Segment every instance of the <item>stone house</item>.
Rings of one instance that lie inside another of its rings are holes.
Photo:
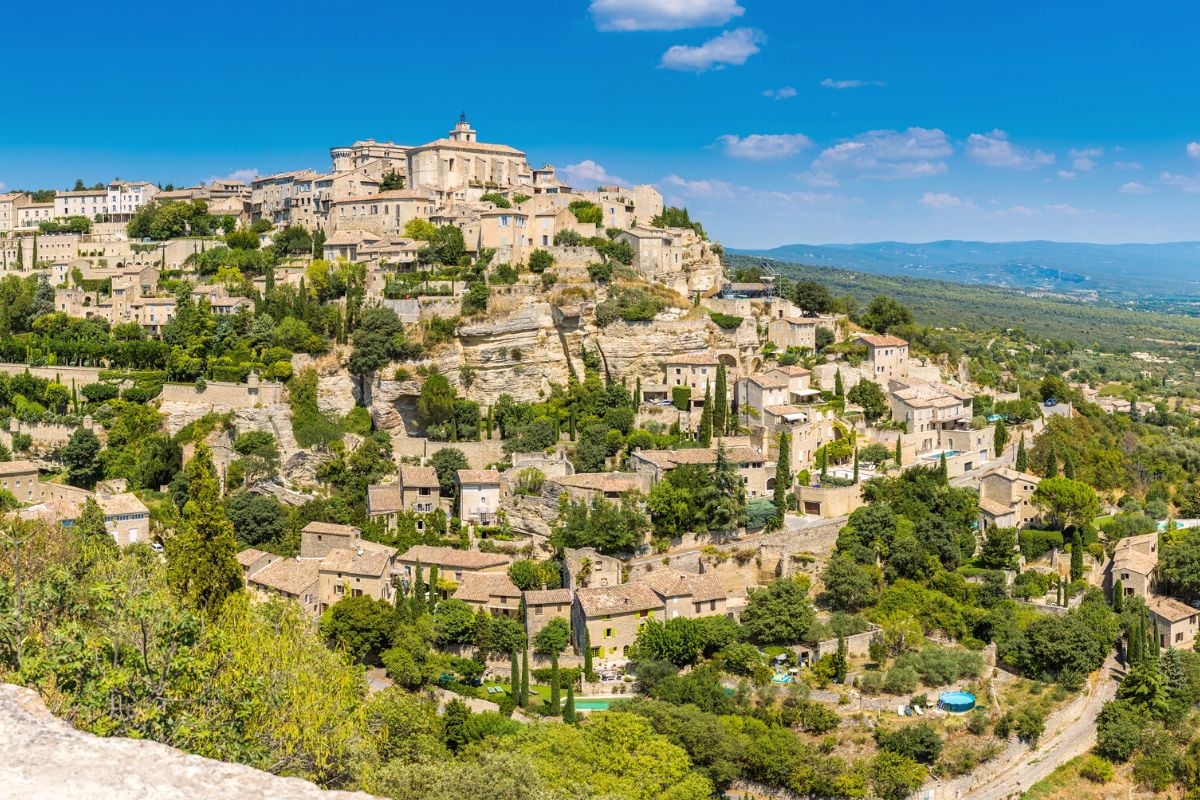
[[[522,593],[504,572],[494,573],[476,573],[464,575],[451,597],[464,602],[477,609],[486,609],[491,616],[518,617]]]
[[[615,502],[631,491],[638,491],[644,494],[649,493],[649,482],[645,475],[637,473],[604,472],[600,473],[577,473],[570,475],[548,478],[549,482],[566,492],[570,501],[589,503],[595,498],[601,498]]]
[[[471,522],[483,525],[493,524],[500,506],[500,494],[501,476],[496,470],[458,470],[456,477],[459,489],[459,518],[465,522]]]
[[[1039,511],[1032,501],[1032,495],[1041,479],[1037,476],[1007,468],[1000,468],[988,472],[981,478],[979,491],[980,495],[979,504],[982,528],[999,527],[1025,527],[1039,516]]]
[[[1158,559],[1158,533],[1153,533],[1125,538],[1118,541],[1106,571],[1106,587],[1110,595],[1115,589],[1117,581],[1121,582],[1124,596],[1148,598],[1153,594],[1155,588]]]
[[[680,450],[639,450],[629,455],[630,468],[635,472],[649,475],[652,487],[669,471],[683,464],[699,464],[711,466],[716,462],[717,448],[693,448]],[[727,447],[726,455],[736,467],[746,489],[746,496],[750,499],[768,494],[767,485],[768,475],[765,469],[766,459],[760,449],[746,445]]]
[[[1172,598],[1155,595],[1147,599],[1147,606],[1156,625],[1160,648],[1193,649],[1195,644],[1198,626],[1198,616],[1200,612],[1190,606]]]
[[[412,148],[407,151],[407,166],[408,186],[413,189],[428,189],[444,201],[463,201],[476,200],[483,194],[492,189],[527,188],[532,195],[533,173],[523,152],[509,146],[479,142],[477,135],[463,115],[446,137]]]
[[[43,492],[38,480],[39,470],[36,464],[27,460],[14,460],[6,462],[0,462],[0,489],[8,491],[19,501],[23,503],[33,503],[41,501]]]
[[[319,601],[319,575],[320,561],[289,558],[271,557],[263,563],[261,556],[243,561],[241,552],[238,558],[243,567],[243,576],[247,587],[258,600],[267,600],[277,596],[297,602],[310,616],[317,616],[326,609]]]
[[[768,326],[768,340],[781,350],[785,351],[790,348],[802,349],[811,351],[816,349],[816,330],[818,322],[817,318],[799,317],[779,317],[771,320]]]
[[[891,378],[904,377],[907,373],[909,346],[908,342],[898,337],[886,335],[859,335],[855,341],[867,347],[868,355],[864,365],[870,378],[885,386]]]
[[[573,594],[570,589],[561,588],[546,590],[532,590],[522,593],[525,604],[525,625],[527,637],[530,641],[554,618],[563,618],[570,626],[572,612]]]
[[[663,601],[647,584],[639,582],[613,586],[581,588],[576,590],[572,613],[572,628],[576,652],[583,653],[585,644],[590,646],[592,658],[600,662],[617,662],[626,660],[641,628],[647,621],[661,615],[664,609]]]
[[[664,605],[662,616],[663,622],[677,617],[696,618],[708,616],[723,616],[727,614],[727,594],[713,575],[687,573],[664,565],[644,575],[638,580],[647,585],[660,597]]]
[[[351,547],[335,549],[318,561],[318,590],[319,612],[323,613],[330,606],[347,596],[367,596],[377,600],[395,602],[395,592],[393,581],[396,553],[395,548],[356,538]]]
[[[592,548],[564,548],[564,559],[563,574],[565,587],[570,589],[613,586],[624,583],[623,562],[615,557],[602,554]]]
[[[442,500],[439,493],[440,485],[434,468],[408,465],[400,465],[398,480],[387,484],[369,486],[367,492],[367,519],[383,519],[389,530],[396,528],[399,513],[406,511],[419,514],[428,514],[442,507]],[[417,520],[417,530],[424,530],[424,521]]]
[[[507,556],[501,554],[459,550],[455,548],[424,545],[414,545],[397,558],[397,568],[402,580],[408,582],[415,580],[416,567],[420,565],[427,580],[430,566],[438,566],[440,578],[458,583],[467,575],[479,573],[506,573],[510,560]]]

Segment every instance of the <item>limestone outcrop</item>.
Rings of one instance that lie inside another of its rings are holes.
[[[226,763],[188,754],[153,741],[101,737],[76,730],[51,714],[34,690],[0,683],[0,796],[22,800],[196,800],[211,798],[235,798],[263,800],[371,800],[372,796],[358,792],[326,791],[309,782],[294,778],[283,778],[242,765]]]

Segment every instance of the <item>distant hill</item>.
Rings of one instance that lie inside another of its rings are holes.
[[[925,243],[888,242],[822,245],[792,244],[765,250],[739,250],[735,252],[804,264],[838,267],[876,274],[934,278],[967,284],[986,285],[1071,294],[1099,293],[1111,298],[1200,295],[1200,242],[1113,245],[1035,241],[995,243],[947,240]]]

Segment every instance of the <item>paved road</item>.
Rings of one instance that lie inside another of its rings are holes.
[[[1044,734],[1036,751],[1022,747],[1013,754],[1011,762],[979,785],[961,788],[961,797],[973,800],[1002,800],[1020,795],[1066,762],[1088,751],[1095,744],[1095,720],[1104,704],[1115,696],[1118,684],[1112,677],[1118,672],[1118,664],[1111,654],[1104,666],[1089,683],[1087,699],[1077,715],[1060,720],[1055,728]]]

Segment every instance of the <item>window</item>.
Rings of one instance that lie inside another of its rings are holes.
[[[613,638],[614,632],[613,628],[609,627],[604,629],[604,638]]]
[[[593,657],[598,658],[603,657],[603,649],[597,646],[592,648],[592,653]]]
[[[344,594],[344,587],[340,584],[336,584],[334,587],[334,595],[340,595]]]
[[[647,615],[647,610],[643,610],[638,613],[639,618],[645,618]]]
[[[536,607],[535,608],[535,616],[541,616],[543,613],[543,608],[540,606]]]

